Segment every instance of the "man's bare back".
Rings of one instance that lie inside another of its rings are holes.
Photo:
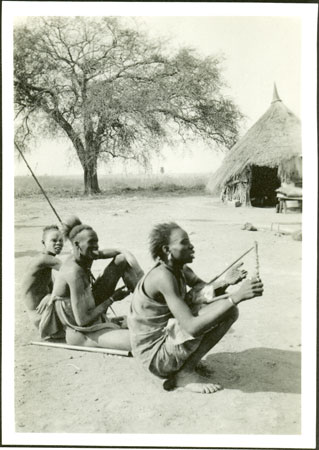
[[[51,293],[53,288],[52,269],[59,271],[62,262],[55,256],[60,253],[63,247],[63,241],[61,233],[56,225],[52,225],[44,228],[42,238],[42,243],[44,247],[43,253],[33,259],[31,263],[28,267],[24,278],[22,282],[22,295],[25,303],[29,311],[34,311],[45,296]]]
[[[48,294],[52,292],[53,283],[52,278],[52,269],[59,270],[61,263],[59,259],[54,256],[43,254],[34,259],[28,269],[22,284],[22,295],[26,305],[29,310],[35,310],[43,298]]]

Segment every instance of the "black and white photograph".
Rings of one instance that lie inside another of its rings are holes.
[[[4,1],[2,22],[3,112],[3,158],[2,445],[201,448],[316,448],[317,182],[317,3],[272,3],[22,2]]]

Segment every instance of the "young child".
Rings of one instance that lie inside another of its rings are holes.
[[[34,326],[38,329],[41,318],[41,314],[38,308],[41,302],[46,302],[50,296],[53,288],[52,269],[59,271],[62,262],[55,256],[61,253],[63,246],[63,241],[62,234],[57,225],[51,225],[44,228],[42,237],[43,251],[40,255],[34,258],[28,267],[22,283],[22,295],[26,305],[29,317]]]
[[[193,392],[209,394],[220,390],[221,386],[200,375],[198,369],[202,357],[220,341],[238,317],[238,304],[263,294],[263,284],[259,279],[245,280],[237,291],[201,308],[198,313],[193,311],[186,299],[186,287],[188,286],[198,293],[207,286],[187,265],[193,261],[195,253],[187,233],[175,223],[164,223],[158,225],[152,230],[150,238],[150,250],[153,257],[158,262],[139,282],[134,292],[128,320],[133,355],[153,374],[161,378],[167,378],[162,387],[168,390],[177,387],[182,387]],[[217,295],[223,294],[230,284],[236,284],[246,278],[247,271],[239,269],[239,265],[226,274],[224,280],[216,281],[213,286]]]

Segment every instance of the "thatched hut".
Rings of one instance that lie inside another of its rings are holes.
[[[242,205],[269,206],[276,204],[276,189],[284,182],[292,182],[297,186],[301,186],[302,178],[301,131],[301,122],[283,103],[279,96],[275,84],[274,88],[273,99],[269,108],[265,113],[233,147],[226,156],[221,166],[212,177],[207,186],[208,191],[214,194],[220,194],[223,201],[240,201]]]

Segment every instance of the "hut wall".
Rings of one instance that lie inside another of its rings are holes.
[[[221,198],[223,202],[239,201],[242,205],[249,206],[273,206],[277,203],[276,189],[280,187],[281,182],[293,182],[297,186],[302,186],[302,161],[301,157],[296,157],[284,161],[277,167],[260,166],[254,165],[246,167],[242,173],[238,174],[227,182],[224,186],[221,193]]]
[[[239,201],[243,205],[250,206],[250,198],[251,176],[251,171],[248,167],[243,173],[235,177],[229,181],[222,189],[221,198],[223,202],[234,201]]]
[[[286,183],[293,182],[297,186],[302,187],[302,156],[291,158],[289,160],[285,160],[280,163],[278,167],[278,175],[281,181]]]

